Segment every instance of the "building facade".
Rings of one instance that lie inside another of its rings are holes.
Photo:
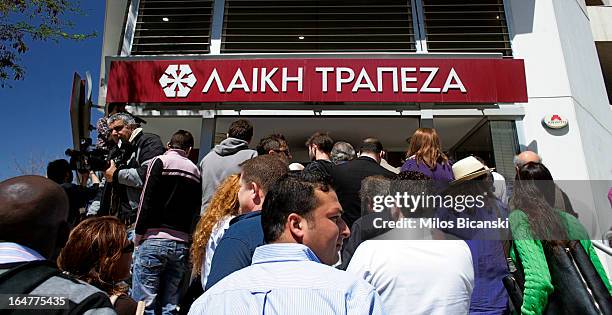
[[[390,154],[390,163],[400,166],[407,145],[406,140],[417,127],[435,127],[441,136],[444,148],[454,160],[472,154],[480,156],[507,178],[514,178],[513,157],[519,151],[530,149],[540,154],[556,180],[611,180],[612,176],[612,113],[604,77],[611,58],[606,54],[611,31],[604,20],[609,12],[605,2],[577,0],[481,0],[477,2],[449,0],[334,0],[263,1],[252,0],[107,0],[100,82],[99,105],[114,102],[128,103],[130,111],[147,120],[146,131],[158,133],[165,141],[178,128],[190,130],[197,139],[200,158],[224,136],[230,122],[239,117],[252,120],[255,130],[254,143],[267,134],[279,132],[287,136],[295,162],[308,160],[304,141],[315,130],[329,131],[334,139],[357,144],[364,137],[379,137]],[[595,208],[610,207],[603,192],[592,189],[587,194],[567,192],[575,205]],[[545,120],[554,123],[555,118],[568,125],[558,129],[546,127]]]

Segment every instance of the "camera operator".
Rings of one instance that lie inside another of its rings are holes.
[[[119,218],[129,226],[135,221],[141,193],[149,162],[155,157],[164,153],[165,150],[160,138],[156,134],[145,133],[139,128],[135,119],[132,115],[125,113],[117,113],[108,118],[108,124],[111,131],[111,136],[119,140],[122,151],[127,152],[125,162],[117,165],[113,159],[110,160],[110,166],[105,170],[104,175],[107,182],[112,183],[116,187],[123,188],[126,193],[119,195],[120,203]]]
[[[81,215],[80,208],[85,208],[90,201],[97,195],[100,181],[96,175],[91,171],[77,172],[80,177],[80,185],[73,184],[73,174],[69,162],[64,159],[58,159],[47,164],[47,177],[57,183],[64,189],[68,196],[69,202],[69,209],[68,222],[73,227],[80,221]],[[87,183],[90,176],[93,184],[91,187],[87,187]]]
[[[126,103],[110,103],[107,107],[108,111],[106,115],[102,117],[98,120],[96,125],[97,135],[96,147],[106,150],[110,150],[114,147],[119,140],[112,136],[110,127],[109,129],[108,118],[117,113],[124,113],[129,114],[126,110]],[[138,125],[146,124],[146,121],[136,116],[132,115]]]

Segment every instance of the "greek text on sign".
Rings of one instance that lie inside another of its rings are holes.
[[[335,92],[341,93],[348,88],[353,93],[357,92],[362,88],[374,93],[384,91],[384,80],[391,80],[394,94],[400,92],[400,85],[402,93],[445,93],[452,89],[457,89],[464,93],[468,92],[453,67],[447,74],[443,87],[436,87],[430,86],[439,72],[439,67],[404,67],[400,68],[384,67],[377,67],[374,74],[370,74],[364,67],[357,74],[352,68],[342,67],[317,67],[314,71],[320,75],[322,92],[326,94],[329,90],[328,83],[330,76],[335,83]],[[281,92],[286,93],[290,84],[294,83],[294,87],[298,92],[303,93],[304,73],[304,67],[298,67],[295,76],[290,76],[288,67],[282,67],[279,72],[279,68],[251,68],[249,73],[244,73],[242,69],[238,68],[230,80],[221,78],[216,68],[213,69],[207,80],[202,92],[207,94],[214,85],[220,93],[230,93],[235,90],[242,90],[247,93],[254,93],[270,91],[277,93]],[[422,82],[418,82],[416,72],[427,73],[427,78]],[[273,78],[280,76],[281,83],[280,90],[274,83]]]
[[[527,102],[527,95],[523,60],[512,59],[423,59],[419,58],[389,59],[240,59],[166,60],[131,60],[127,58],[115,58],[111,63],[108,77],[107,102],[162,103],[173,102],[190,103],[255,102],[345,102],[406,103],[426,102],[439,103],[476,103]]]

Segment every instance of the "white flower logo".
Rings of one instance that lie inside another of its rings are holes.
[[[170,98],[179,97],[183,98],[187,96],[197,81],[189,65],[185,64],[178,65],[169,65],[164,73],[158,81],[163,89],[165,95]]]

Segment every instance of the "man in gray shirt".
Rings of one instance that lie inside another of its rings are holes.
[[[240,174],[240,169],[239,165],[244,161],[257,156],[257,152],[249,148],[249,144],[252,139],[253,133],[253,127],[248,120],[241,119],[233,122],[230,126],[227,134],[227,138],[217,145],[203,158],[199,164],[202,182],[202,205],[201,216],[205,212],[212,197],[220,183],[227,177],[233,174]]]

